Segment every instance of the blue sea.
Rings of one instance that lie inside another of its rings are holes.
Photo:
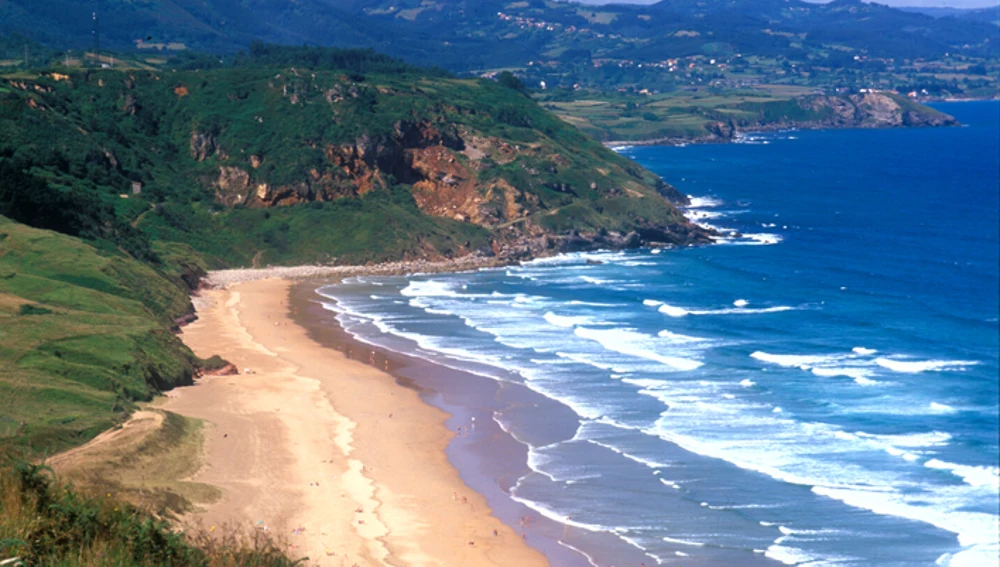
[[[510,485],[510,498],[580,534],[571,544],[587,564],[610,566],[625,549],[650,565],[678,564],[890,566],[897,565],[998,565],[998,410],[998,295],[998,247],[1000,103],[974,102],[938,104],[966,126],[938,129],[792,131],[749,135],[736,144],[617,149],[693,197],[687,215],[726,234],[714,245],[683,249],[569,254],[500,269],[459,274],[355,279],[319,290],[332,314],[358,339],[505,383],[520,384],[572,411],[514,406],[493,411],[494,421],[528,448],[526,473]]]

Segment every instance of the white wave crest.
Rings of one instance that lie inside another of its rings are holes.
[[[686,309],[663,303],[659,308],[658,311],[666,315],[673,317],[682,317],[688,315],[689,313]]]
[[[587,439],[586,441],[597,446],[607,449],[628,459],[652,469],[667,468],[671,466],[669,463],[664,463],[653,460],[640,457],[606,443],[592,439]]]
[[[816,558],[801,549],[774,544],[768,547],[765,553],[765,556],[780,562],[786,565],[797,565],[809,562]]]
[[[578,277],[585,282],[594,285],[605,285],[609,284],[618,283],[616,281],[592,277],[590,276],[582,275]]]
[[[936,402],[930,402],[929,407],[933,412],[942,413],[952,413],[956,411],[954,407]]]
[[[989,466],[979,466],[955,464],[936,459],[932,459],[923,464],[926,467],[934,469],[946,470],[959,477],[967,484],[971,486],[992,489],[993,491],[1000,490],[1000,468]]]
[[[691,203],[686,207],[690,209],[699,208],[708,208],[721,206],[724,201],[710,197],[698,197],[691,195],[687,195]]]
[[[457,293],[454,288],[455,284],[448,282],[433,280],[420,281],[418,280],[413,280],[404,288],[400,291],[401,295],[412,297],[458,297],[462,294]]]
[[[917,373],[929,371],[952,370],[963,370],[968,366],[977,365],[979,361],[951,360],[905,360],[894,358],[879,357],[873,362],[882,367],[900,373]]]
[[[886,435],[871,434],[861,431],[855,433],[858,437],[877,439],[899,447],[915,448],[938,447],[947,445],[952,438],[950,434],[943,432],[935,431],[927,433],[900,434]]]
[[[692,541],[676,538],[666,537],[662,537],[662,540],[666,542],[681,545],[696,547],[704,547],[706,544],[702,542]]]
[[[609,323],[599,322],[595,321],[593,318],[585,316],[564,316],[558,315],[550,311],[545,313],[543,317],[545,321],[555,326],[566,328],[571,328],[582,325],[603,325]]]
[[[773,313],[793,310],[796,308],[789,306],[777,306],[762,308],[747,308],[741,307],[704,310],[690,310],[680,307],[664,303],[659,307],[658,311],[666,315],[673,317],[682,317],[688,315],[694,315],[698,316],[709,315],[750,314],[756,314]]]
[[[681,371],[690,371],[702,366],[702,362],[682,357],[665,355],[652,350],[655,346],[655,338],[629,329],[593,329],[585,327],[576,327],[574,333],[578,336],[595,341],[602,345],[605,349],[658,362]]]
[[[708,339],[675,333],[668,330],[662,330],[658,332],[657,336],[661,338],[667,339],[675,343],[691,343],[708,341]]]
[[[762,351],[756,351],[751,353],[750,357],[760,361],[775,364],[784,367],[810,368],[816,365],[828,363],[832,361],[836,361],[841,358],[836,355],[781,355],[769,353]]]

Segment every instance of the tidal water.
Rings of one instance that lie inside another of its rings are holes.
[[[998,247],[1000,103],[939,104],[966,126],[941,129],[791,131],[747,136],[739,144],[617,149],[693,197],[688,216],[732,235],[713,245],[686,249],[573,254],[475,273],[355,279],[319,290],[332,314],[358,339],[502,381],[517,382],[572,409],[558,417],[573,435],[552,439],[553,416],[525,406],[495,413],[494,421],[528,447],[528,471],[510,490],[511,498],[578,531],[601,534],[643,554],[647,566],[725,557],[728,564],[897,565],[997,566],[1000,517],[998,510],[998,310]],[[613,549],[579,539],[572,546],[601,567],[616,563]]]

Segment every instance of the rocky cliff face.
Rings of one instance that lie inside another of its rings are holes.
[[[491,169],[526,158],[545,165],[551,174],[569,163],[557,154],[546,154],[541,146],[512,144],[497,137],[485,136],[461,126],[433,124],[426,122],[397,122],[392,134],[374,137],[363,135],[350,144],[326,146],[323,166],[304,172],[302,180],[291,184],[274,185],[254,179],[253,172],[263,160],[252,155],[244,165],[219,165],[217,177],[210,181],[217,202],[228,207],[266,208],[357,197],[394,183],[408,184],[417,207],[428,215],[472,223],[496,231],[491,253],[508,258],[532,257],[554,252],[600,248],[633,248],[645,244],[668,246],[710,242],[710,232],[685,222],[668,225],[638,220],[631,231],[592,230],[557,232],[540,227],[532,216],[549,212],[537,193],[519,188],[503,177],[490,175]],[[606,186],[602,191],[609,197],[652,198],[675,204],[686,204],[688,198],[661,180],[652,195],[645,195],[628,186]],[[211,132],[195,132],[191,139],[191,156],[200,161],[221,150]],[[565,194],[576,194],[572,186],[550,182],[548,189]],[[589,184],[591,191],[606,185],[599,172]],[[537,169],[523,168],[528,177],[540,175]]]

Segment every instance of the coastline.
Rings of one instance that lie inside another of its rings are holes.
[[[207,527],[231,522],[266,530],[287,541],[290,557],[308,557],[315,565],[383,565],[401,563],[412,565],[547,565],[546,559],[492,513],[484,497],[468,488],[444,453],[454,435],[445,425],[448,415],[422,401],[415,390],[402,387],[388,374],[319,344],[290,318],[289,279],[244,282],[206,292],[197,300],[199,319],[183,329],[182,338],[200,357],[219,354],[240,368],[240,375],[202,377],[195,385],[171,391],[161,408],[207,421],[204,466],[191,480],[220,487],[223,499],[185,519]]]
[[[761,125],[745,130],[736,130],[731,137],[709,136],[704,136],[692,138],[682,138],[673,137],[634,141],[601,141],[601,144],[610,149],[615,147],[626,146],[683,146],[693,144],[721,144],[734,143],[742,137],[761,133],[800,130],[855,130],[931,128],[952,127],[962,127],[961,123],[940,126],[930,125],[874,126],[863,126],[857,125],[841,126],[807,122],[803,123],[781,123],[769,125]],[[999,99],[962,99],[954,101],[932,101],[936,102],[976,102],[981,100],[990,101]]]

